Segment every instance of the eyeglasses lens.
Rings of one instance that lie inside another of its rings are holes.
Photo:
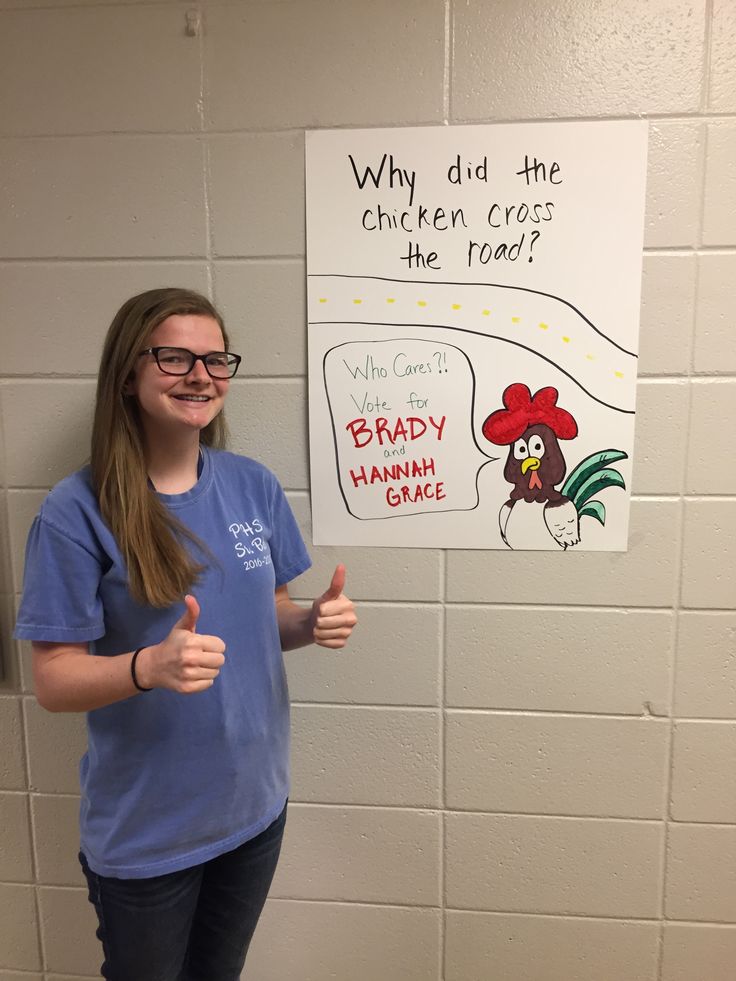
[[[186,375],[193,369],[197,360],[202,360],[210,376],[216,378],[230,378],[235,374],[240,360],[237,356],[224,352],[214,352],[205,356],[196,356],[191,352],[185,349],[173,348],[161,348],[157,350],[156,358],[159,368],[164,372],[175,375]]]

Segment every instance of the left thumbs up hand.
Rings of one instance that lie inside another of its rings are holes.
[[[326,648],[337,649],[344,647],[357,621],[353,602],[343,593],[346,577],[345,565],[340,564],[336,567],[329,588],[313,602],[311,615],[313,638],[315,643]]]

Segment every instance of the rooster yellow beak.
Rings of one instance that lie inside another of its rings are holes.
[[[540,459],[535,457],[528,457],[523,461],[521,465],[521,469],[522,475],[525,475],[528,470],[538,470],[541,465]]]

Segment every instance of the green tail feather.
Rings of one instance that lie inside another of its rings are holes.
[[[605,507],[600,501],[588,501],[579,512],[581,517],[587,515],[595,518],[603,525],[605,525]]]
[[[592,454],[580,462],[570,474],[562,488],[561,493],[570,499],[575,500],[582,486],[595,474],[608,464],[627,458],[628,456],[624,451],[609,449]]]
[[[610,468],[605,468],[595,473],[586,480],[581,486],[572,501],[579,512],[583,505],[596,494],[608,487],[613,486],[618,486],[625,490],[625,483],[623,478],[619,472]]]

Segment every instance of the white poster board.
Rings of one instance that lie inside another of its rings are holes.
[[[476,548],[626,550],[634,425],[646,163],[647,123],[634,121],[317,131],[307,133],[307,249],[311,491],[314,544]]]

